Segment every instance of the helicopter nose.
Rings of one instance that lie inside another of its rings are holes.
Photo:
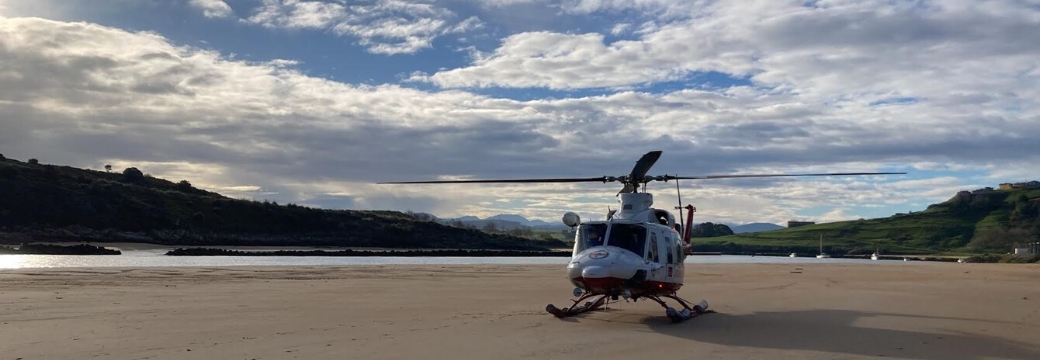
[[[575,286],[591,291],[600,292],[608,292],[613,291],[621,287],[623,282],[633,277],[642,264],[642,259],[636,255],[624,250],[607,246],[588,249],[574,257],[568,268],[568,276]]]
[[[595,278],[604,278],[610,276],[610,272],[608,268],[601,266],[586,266],[581,271],[581,276],[586,279]]]

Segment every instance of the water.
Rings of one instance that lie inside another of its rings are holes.
[[[0,269],[39,268],[157,267],[201,267],[224,266],[308,266],[331,265],[461,265],[484,264],[517,264],[521,265],[546,264],[566,265],[569,261],[570,257],[326,257],[264,256],[260,257],[244,256],[165,256],[167,249],[155,249],[153,250],[123,250],[121,255],[0,255]],[[719,255],[691,256],[686,259],[686,264],[753,264],[806,264],[817,263],[862,264],[903,263],[903,261],[875,261],[863,259],[843,259],[839,258],[819,259],[812,257],[791,258],[787,257]]]

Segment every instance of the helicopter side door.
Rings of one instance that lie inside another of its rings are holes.
[[[664,234],[659,233],[658,229],[650,229],[650,239],[649,248],[647,254],[647,259],[650,269],[650,279],[653,281],[667,281],[669,276],[665,263],[668,253],[668,249],[665,245],[666,243]]]
[[[670,281],[673,282],[682,282],[684,271],[684,267],[683,263],[685,259],[684,257],[682,243],[676,233],[666,234],[667,238],[665,249],[668,253],[667,273]]]

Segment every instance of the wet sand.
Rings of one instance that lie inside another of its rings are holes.
[[[716,312],[677,325],[668,322],[661,307],[653,302],[613,303],[609,309],[559,320],[544,312],[545,304],[569,305],[571,288],[558,265],[535,265],[164,268],[118,269],[28,269],[0,271],[0,359],[461,359],[571,359],[575,358],[754,359],[1040,359],[1040,265],[909,263],[905,264],[822,264],[796,265],[722,264],[687,266],[688,282],[679,295],[691,300],[706,299]]]

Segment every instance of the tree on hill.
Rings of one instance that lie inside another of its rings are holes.
[[[1035,202],[1029,200],[1024,194],[1020,194],[1015,200],[1014,205],[1014,210],[1010,213],[1009,218],[1010,222],[1025,225],[1034,221],[1037,217],[1040,206]]]
[[[125,169],[123,173],[126,182],[134,183],[142,181],[144,178],[144,174],[138,169],[134,167],[130,167]]]
[[[431,214],[420,212],[414,212],[409,210],[404,213],[418,220],[423,221],[436,221],[436,217]]]
[[[32,158],[31,157],[28,161],[29,164],[38,165],[39,163],[38,159]]]
[[[113,165],[108,164],[107,163],[104,167],[106,171],[107,172],[111,172],[112,166]]]
[[[700,238],[709,237],[714,237],[732,235],[734,234],[731,228],[724,224],[715,224],[710,222],[706,222],[694,226],[691,230],[691,236]]]
[[[187,192],[191,191],[193,188],[191,184],[187,180],[183,180],[179,182],[178,182],[176,186],[177,191]]]
[[[505,231],[505,233],[516,236],[521,237],[533,237],[535,232],[529,227],[521,226],[516,228]]]

